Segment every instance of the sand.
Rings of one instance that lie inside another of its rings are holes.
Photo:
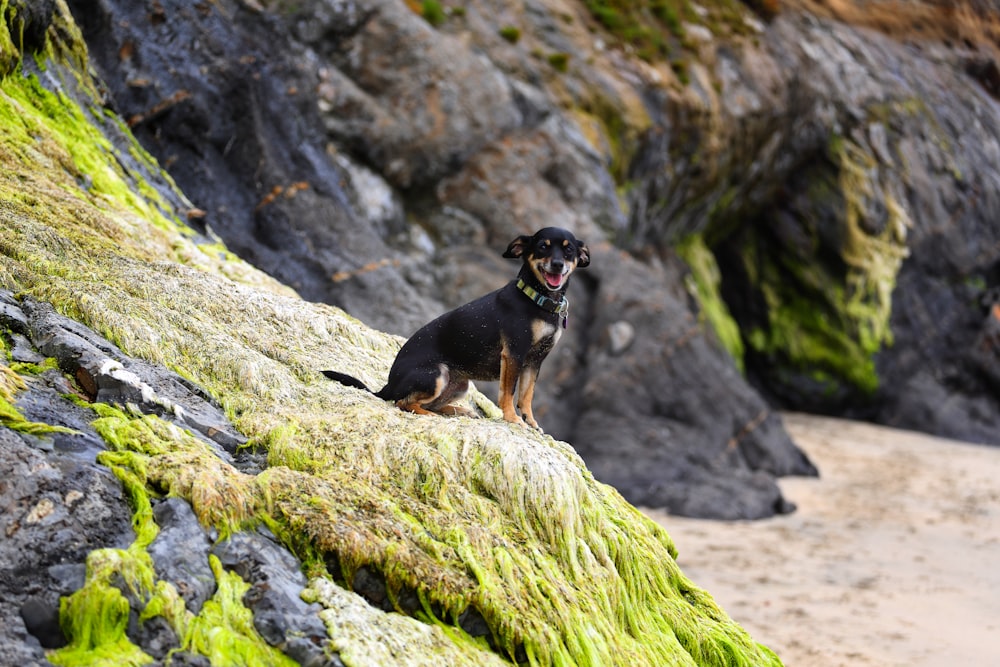
[[[647,509],[649,515],[666,527],[679,547],[678,561],[687,576],[711,593],[718,603],[758,641],[774,649],[788,667],[878,666],[981,667],[1000,665],[1000,448],[971,445],[855,422],[793,414],[784,416],[789,433],[820,469],[820,479],[791,478],[780,480],[784,495],[799,507],[793,514],[757,522],[724,522],[686,519]]]

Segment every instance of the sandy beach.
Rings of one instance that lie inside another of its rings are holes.
[[[784,416],[788,431],[820,469],[820,479],[791,478],[780,481],[784,494],[799,507],[793,514],[759,522],[723,522],[685,519],[650,510],[648,514],[666,527],[678,545],[680,565],[690,579],[710,591],[720,605],[756,639],[774,649],[788,667],[892,666],[923,667],[986,667],[1000,664],[1000,448],[970,445],[856,422],[792,414]]]

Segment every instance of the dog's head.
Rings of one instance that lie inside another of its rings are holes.
[[[561,228],[549,227],[540,230],[532,236],[522,235],[512,241],[503,255],[506,258],[519,258],[529,268],[541,286],[550,291],[557,291],[564,288],[570,274],[576,269],[588,266],[590,262],[589,250],[584,242],[579,240],[570,232]]]

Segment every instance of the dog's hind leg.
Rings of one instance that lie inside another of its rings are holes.
[[[468,391],[469,383],[468,379],[462,379],[456,380],[450,377],[449,382],[445,388],[433,403],[429,404],[425,404],[425,408],[442,415],[474,417],[478,416],[475,412],[463,406],[453,404],[465,397]]]
[[[469,383],[467,379],[452,380],[450,371],[445,364],[438,364],[436,371],[428,369],[414,371],[405,379],[411,390],[395,402],[400,409],[419,414],[427,414],[475,416],[473,412],[461,406],[451,405],[452,401],[460,399],[467,393]]]
[[[393,401],[397,407],[405,411],[421,414],[434,414],[424,406],[435,401],[447,385],[447,369],[441,363],[436,365],[411,367],[404,373],[397,376],[390,375],[390,383],[376,394],[380,398]]]
[[[405,411],[425,415],[433,415],[437,414],[422,407],[419,398],[408,398],[406,399],[402,399],[396,402],[397,407]]]

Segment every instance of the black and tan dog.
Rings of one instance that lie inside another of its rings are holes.
[[[473,415],[468,409],[452,404],[466,395],[470,380],[490,381],[499,380],[499,404],[507,421],[540,429],[532,413],[534,387],[541,364],[558,341],[567,322],[568,302],[565,294],[572,271],[590,265],[588,246],[566,230],[549,226],[531,236],[523,235],[513,240],[502,256],[522,260],[523,264],[517,278],[498,290],[442,315],[417,331],[401,348],[390,370],[387,384],[374,394],[382,399],[394,401],[400,409],[422,414]],[[323,371],[324,375],[343,384],[371,391],[357,378],[332,371]],[[515,412],[514,391],[519,382],[521,387],[516,401],[521,417]]]

